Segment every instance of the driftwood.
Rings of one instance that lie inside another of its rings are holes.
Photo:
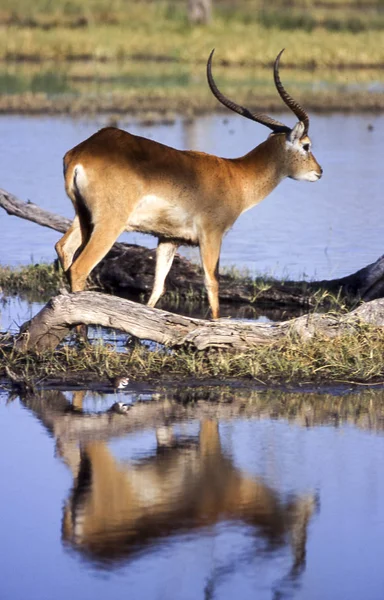
[[[227,274],[220,274],[220,304],[237,303],[251,304],[258,307],[271,307],[283,309],[308,308],[318,302],[318,298],[314,298],[314,293],[323,290],[346,297],[353,301],[360,300],[367,301],[384,297],[384,255],[374,263],[346,277],[337,279],[312,282],[270,282],[266,285],[258,287],[257,283],[249,278],[235,279]],[[115,243],[111,251],[95,269],[92,274],[92,282],[100,289],[131,297],[149,294],[153,283],[155,260],[155,251],[135,245]],[[31,202],[25,203],[6,191],[0,189],[0,206],[6,210],[8,214],[26,219],[64,233],[70,225],[69,220],[44,210]],[[204,293],[203,277],[200,267],[177,255],[167,280],[167,288],[170,292],[175,291],[182,300],[192,295],[201,298]],[[171,297],[168,293],[165,297],[165,302]]]
[[[260,344],[270,344],[290,333],[294,333],[304,340],[320,334],[326,337],[333,337],[361,323],[367,323],[379,326],[384,326],[384,299],[376,300],[362,305],[346,315],[338,316],[327,314],[313,314],[278,323],[247,323],[223,319],[215,321],[209,321],[182,316],[138,304],[131,301],[95,292],[82,292],[74,294],[64,293],[54,298],[29,322],[22,327],[22,331],[15,345],[20,351],[54,349],[69,332],[72,327],[77,324],[96,325],[121,330],[139,339],[150,340],[171,347],[184,346],[200,350],[211,348],[223,348],[231,350],[244,351]]]

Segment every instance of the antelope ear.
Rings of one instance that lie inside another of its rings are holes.
[[[299,121],[290,132],[288,135],[288,141],[292,143],[296,141],[301,139],[304,133],[305,128],[303,122]]]

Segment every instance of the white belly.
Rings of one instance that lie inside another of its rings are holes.
[[[144,233],[148,233],[160,237],[181,239],[190,244],[197,244],[198,240],[196,219],[194,219],[190,211],[183,206],[173,204],[166,199],[153,195],[145,195],[138,203],[128,219],[126,226],[126,231],[138,231]]]

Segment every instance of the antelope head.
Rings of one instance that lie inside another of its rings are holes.
[[[279,62],[284,49],[278,55],[274,63],[274,80],[277,91],[285,104],[297,117],[298,121],[293,128],[289,127],[277,120],[259,112],[253,112],[229,99],[219,90],[213,78],[211,69],[214,50],[210,54],[207,65],[207,77],[210,88],[215,97],[225,106],[231,110],[251,120],[267,126],[272,132],[269,137],[271,149],[274,155],[278,154],[278,159],[281,177],[289,177],[293,179],[314,182],[321,178],[323,170],[312,153],[312,144],[308,135],[309,125],[309,116],[305,110],[285,89],[280,79],[279,72]]]

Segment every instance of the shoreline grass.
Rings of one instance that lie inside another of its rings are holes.
[[[331,339],[319,335],[307,341],[298,340],[295,336],[288,335],[284,340],[270,346],[257,346],[246,352],[230,352],[221,350],[197,351],[186,348],[175,350],[159,347],[155,349],[142,344],[118,353],[113,344],[105,343],[101,338],[88,345],[63,345],[54,352],[21,354],[13,349],[12,340],[4,338],[0,348],[0,378],[8,378],[10,373],[14,374],[14,379],[26,385],[47,385],[51,381],[81,385],[82,382],[103,382],[116,376],[127,375],[134,381],[162,382],[190,380],[204,381],[242,380],[264,385],[279,384],[301,385],[306,384],[314,385],[334,383],[371,383],[384,382],[384,333],[382,328],[370,326],[358,326],[354,330]]]
[[[60,289],[66,286],[65,278],[61,269],[56,268],[55,263],[49,264],[32,264],[14,268],[12,267],[0,265],[0,293],[6,296],[12,296],[19,295],[28,297],[28,295],[42,302],[46,301],[54,294],[58,293]]]
[[[74,97],[49,97],[45,94],[36,94],[0,95],[0,115],[20,115],[32,117],[61,116],[94,118],[105,114],[112,126],[126,126],[137,120],[148,125],[156,123],[163,124],[171,124],[180,118],[191,119],[216,112],[228,116],[228,112],[213,105],[211,98],[206,98],[205,94],[191,96],[189,91],[181,90],[180,93],[175,92],[168,95],[160,92],[147,95],[134,91],[127,94],[109,94]],[[311,113],[329,114],[338,113],[362,113],[373,115],[384,112],[384,96],[382,92],[357,91],[349,94],[336,92],[313,93],[305,97],[305,107]],[[252,111],[260,111],[275,114],[286,112],[279,101],[271,94],[260,96],[253,95],[250,100],[242,94],[236,93],[236,102],[245,105]]]
[[[325,6],[315,2],[295,0],[289,3],[279,0],[272,11],[260,0],[215,1],[213,22],[209,25],[192,27],[186,18],[186,2],[115,0],[73,0],[59,4],[41,0],[32,4],[26,0],[3,0],[0,15],[0,112],[32,114],[54,113],[85,114],[103,112],[131,114],[150,113],[195,115],[218,108],[205,81],[205,64],[212,47],[217,48],[214,63],[215,77],[227,94],[255,109],[281,111],[283,107],[274,90],[271,69],[276,54],[283,46],[287,49],[282,61],[282,77],[291,93],[298,96],[308,110],[384,110],[383,80],[384,50],[382,39],[384,23],[380,2],[342,2],[334,0]]]
[[[286,383],[293,384],[307,383],[314,384],[334,382],[376,382],[384,379],[384,328],[362,325],[332,339],[324,338],[320,335],[308,341],[302,341],[291,335],[273,345],[252,347],[246,352],[231,352],[218,349],[200,352],[186,348],[172,350],[159,346],[142,344],[117,351],[116,344],[103,338],[103,333],[89,345],[76,344],[72,341],[59,347],[55,352],[21,354],[13,349],[13,337],[6,333],[0,340],[0,378],[9,378],[9,372],[16,374],[16,378],[26,384],[43,385],[53,379],[64,383],[70,381],[80,384],[84,381],[100,382],[113,377],[127,374],[135,381],[182,381],[192,378],[200,381],[209,380],[243,380],[266,385]],[[52,265],[30,265],[16,270],[6,267],[0,267],[0,289],[4,295],[19,295],[31,298],[37,294],[40,301],[46,301],[64,285],[61,273]],[[345,310],[340,303],[338,312]],[[231,273],[235,277],[243,274]]]

